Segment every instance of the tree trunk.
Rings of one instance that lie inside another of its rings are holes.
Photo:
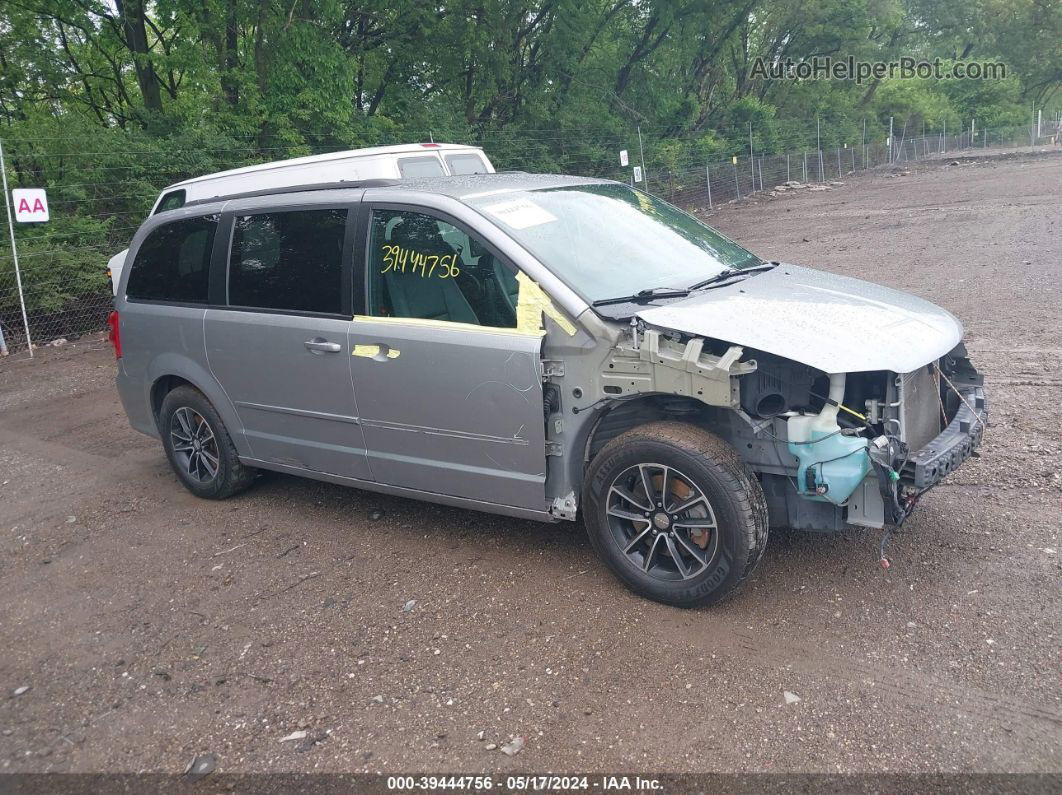
[[[238,59],[238,33],[236,0],[228,0],[226,11],[226,24],[222,65],[221,85],[225,101],[231,107],[236,107],[239,103],[239,81],[237,73]]]
[[[122,25],[127,47],[133,55],[136,77],[142,95],[144,106],[147,110],[158,112],[162,110],[161,92],[154,67],[151,63],[146,31],[145,16],[145,0],[116,0],[116,6]]]

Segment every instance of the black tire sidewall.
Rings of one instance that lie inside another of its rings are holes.
[[[615,574],[634,591],[653,600],[680,607],[694,607],[713,603],[730,593],[745,577],[749,570],[748,563],[754,541],[750,543],[749,516],[733,490],[748,478],[712,458],[694,454],[670,441],[639,436],[612,450],[605,448],[592,463],[585,486],[586,524],[590,540],[598,554]],[[651,576],[640,570],[623,552],[615,540],[606,518],[607,492],[616,477],[632,466],[649,463],[671,466],[694,480],[710,502],[718,525],[719,549],[708,570],[687,581],[665,581]]]
[[[190,387],[178,387],[167,394],[163,401],[160,412],[160,431],[165,452],[170,464],[181,483],[196,496],[212,499],[217,499],[229,492],[239,466],[230,438],[225,427],[213,406],[198,390]],[[219,464],[217,475],[210,481],[205,483],[194,480],[181,466],[173,449],[170,434],[171,421],[176,411],[184,406],[201,415],[207,422],[217,441]]]

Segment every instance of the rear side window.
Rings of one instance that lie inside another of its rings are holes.
[[[206,303],[208,299],[209,268],[213,243],[219,216],[210,215],[176,221],[156,228],[145,239],[140,246],[131,267],[126,292],[127,298],[185,303]]]
[[[445,159],[449,168],[451,175],[463,175],[489,173],[484,161],[479,155],[473,154],[457,154],[453,155],[447,155]]]
[[[403,157],[398,160],[398,165],[400,173],[403,178],[409,178],[443,176],[444,172],[441,161],[436,156]]]
[[[342,256],[347,211],[338,209],[277,212],[239,216],[235,220],[229,264],[229,304],[236,306],[334,314],[341,313]]]
[[[177,190],[169,193],[164,196],[159,203],[155,211],[155,214],[180,208],[185,204],[186,198],[186,194],[184,190]]]

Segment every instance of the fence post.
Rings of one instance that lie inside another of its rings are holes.
[[[837,149],[838,175],[838,180],[840,180],[842,176],[841,155],[841,149],[839,146]]]
[[[807,161],[807,150],[805,150],[803,156],[803,183],[807,184],[808,180]]]
[[[644,153],[640,124],[637,129],[642,176],[643,186],[646,193],[649,193],[647,174],[645,166]]]
[[[710,176],[710,167],[706,166],[706,173],[707,195],[708,200],[709,210],[713,210]]]
[[[786,154],[787,174],[787,183],[791,181],[790,162],[790,154],[788,153]]]
[[[0,139],[0,172],[2,172],[2,182],[4,197],[4,202],[7,215],[14,268],[26,338],[27,347],[29,352],[30,358],[34,358],[33,348],[24,295],[21,279],[17,251],[6,171],[6,162],[4,157],[2,139]]]
[[[749,140],[750,162],[752,182],[752,189],[755,193],[756,177],[756,164],[753,146],[753,138],[752,123],[750,120],[749,125]]]
[[[817,128],[817,149],[820,168],[820,182],[824,181],[823,165],[821,143],[821,119],[817,116],[816,120]]]
[[[737,197],[739,199],[741,198],[740,185],[737,165],[736,156],[733,161],[733,166],[735,182]]]
[[[762,163],[763,159],[762,155],[759,159],[759,183],[761,192],[764,189],[762,171]]]
[[[889,151],[888,162],[890,165],[893,161],[894,133],[894,121],[892,116],[890,116],[889,129]]]

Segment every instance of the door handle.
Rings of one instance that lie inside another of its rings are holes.
[[[342,349],[340,343],[330,342],[320,337],[316,337],[304,342],[304,346],[312,352],[316,353],[331,352],[338,352]]]

